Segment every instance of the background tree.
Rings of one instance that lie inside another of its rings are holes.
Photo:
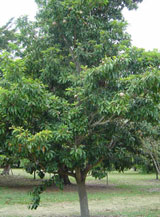
[[[143,152],[141,153],[145,156],[143,157],[146,161],[146,164],[148,164],[148,172],[155,171],[156,171],[156,178],[157,180],[160,173],[160,158],[159,135],[159,125],[158,125],[154,127],[152,125],[146,124],[143,126],[146,128],[145,135],[142,136]]]
[[[146,171],[147,172],[152,172],[156,170],[157,177],[158,179],[158,173],[159,151],[159,143],[158,139],[159,135],[159,124],[155,126],[154,122],[153,124],[149,123],[149,125],[146,121],[142,121],[139,127],[139,130],[140,136],[142,140],[143,147],[138,154],[139,167]],[[153,71],[154,74],[154,69],[158,70],[160,66],[160,53],[156,49],[152,51],[145,51],[144,49],[140,49],[135,47],[131,48],[128,48],[126,53],[130,59],[130,61],[128,69],[127,69],[130,74],[140,74],[144,72],[146,70]],[[148,99],[146,97],[145,101],[141,102],[145,105]],[[159,98],[155,98],[155,99],[158,103]],[[152,115],[156,114],[156,110]],[[149,91],[151,91],[146,89],[145,92]],[[157,88],[158,84],[154,86]],[[152,92],[152,96],[155,97],[153,93]],[[158,120],[159,118],[157,114]]]
[[[8,56],[8,53],[4,53],[1,57],[1,68],[3,72],[3,78],[1,79],[0,86],[0,128],[1,126],[0,135],[1,139],[0,144],[2,154],[4,154],[10,163],[6,164],[8,165],[15,162],[15,159],[27,158],[33,163],[37,166],[37,170],[39,170],[38,162],[33,155],[28,153],[28,155],[21,153],[21,144],[18,143],[18,147],[16,152],[12,152],[9,148],[11,144],[10,141],[12,137],[12,127],[22,127],[29,130],[34,134],[44,129],[47,124],[47,120],[51,121],[51,117],[48,111],[50,100],[50,94],[46,91],[44,86],[39,81],[35,81],[30,78],[25,78],[22,73],[25,71],[24,62],[22,59],[15,60]]]

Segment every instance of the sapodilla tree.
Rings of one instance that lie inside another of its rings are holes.
[[[122,126],[128,127],[132,126],[145,117],[150,117],[150,121],[155,118],[151,116],[151,109],[148,104],[154,99],[148,94],[148,101],[144,102],[147,95],[143,96],[144,85],[142,77],[145,76],[147,81],[150,82],[150,73],[146,73],[141,77],[127,77],[137,72],[126,74],[127,70],[126,66],[129,62],[125,55],[115,58],[124,48],[130,44],[129,37],[124,31],[126,25],[124,22],[121,12],[125,6],[130,9],[134,8],[139,1],[41,1],[36,0],[41,10],[37,16],[37,30],[38,39],[34,38],[34,42],[40,41],[40,46],[37,45],[37,50],[32,49],[32,46],[26,45],[26,52],[28,47],[35,54],[39,54],[37,60],[37,55],[32,55],[36,58],[33,60],[29,52],[26,55],[28,62],[33,63],[27,69],[28,74],[32,73],[35,77],[39,77],[43,82],[48,84],[50,90],[61,97],[65,97],[61,104],[60,109],[59,120],[55,126],[50,127],[52,138],[47,142],[52,143],[52,148],[56,154],[50,158],[55,160],[55,155],[58,164],[67,166],[66,171],[62,169],[62,173],[75,177],[78,185],[81,208],[81,216],[89,216],[85,186],[85,180],[88,172],[107,158],[113,147],[119,144],[119,138],[123,136],[123,131],[119,131],[114,129],[122,129]],[[132,135],[127,141],[122,143],[124,147],[129,149],[135,145]],[[13,132],[18,133],[17,138],[22,139],[25,132],[20,136],[18,132],[24,130],[19,128]],[[29,138],[25,137],[24,143],[29,144],[31,134]],[[38,71],[34,72],[32,65],[38,66]],[[141,116],[137,115],[141,106],[141,111],[145,108]],[[157,108],[153,102],[152,111]],[[131,115],[134,109],[135,116]],[[140,99],[137,98],[140,92]],[[139,100],[144,103],[139,104]],[[107,58],[103,60],[106,54]],[[139,93],[135,92],[140,89]],[[139,84],[141,88],[137,88]],[[63,90],[63,94],[59,92]],[[136,117],[136,123],[135,122],[134,117]],[[127,147],[127,143],[131,145]],[[154,92],[158,91],[155,88]],[[153,85],[149,87],[152,89]],[[135,86],[137,90],[132,87]]]
[[[62,57],[63,68],[57,78],[61,82],[67,83],[63,92],[63,97],[58,93],[59,97],[54,97],[53,101],[58,109],[58,118],[46,126],[49,136],[45,136],[41,138],[41,131],[35,134],[28,129],[21,127],[15,127],[10,147],[16,150],[19,143],[23,145],[23,150],[31,150],[38,158],[39,154],[37,151],[39,144],[44,144],[45,148],[43,159],[45,160],[46,154],[48,162],[53,162],[45,165],[45,170],[49,172],[51,165],[58,169],[62,165],[62,173],[72,176],[76,179],[80,201],[81,213],[83,217],[89,216],[89,210],[85,183],[88,172],[98,165],[107,160],[115,147],[124,147],[127,151],[132,151],[136,145],[132,132],[137,125],[144,119],[149,122],[157,122],[158,116],[157,98],[159,93],[159,88],[160,78],[158,69],[150,70],[144,69],[143,73],[140,74],[136,71],[128,73],[127,68],[130,62],[130,58],[127,58],[126,53],[120,55],[118,51],[122,51],[122,47],[123,43],[118,43],[118,37],[116,31],[110,32],[117,37],[112,43],[112,47],[116,44],[116,48],[112,54],[107,53],[107,49],[103,50],[103,40],[101,41],[100,56],[96,55],[96,49],[93,45],[87,50],[83,47],[83,43],[79,44],[78,38],[74,47],[74,35],[67,32],[70,28],[66,26],[67,22],[63,19],[66,15],[64,10],[73,12],[73,17],[77,21],[81,19],[76,14],[82,14],[82,21],[86,10],[87,18],[90,28],[86,28],[83,32],[79,26],[78,33],[84,35],[84,43],[89,37],[90,41],[96,32],[96,27],[99,28],[101,19],[106,26],[109,21],[120,26],[118,21],[121,17],[121,11],[124,6],[133,7],[133,1],[97,1],[93,2],[85,1],[37,1],[40,5],[42,14],[39,16],[39,31],[43,37],[48,36],[50,32],[48,25],[40,26],[41,23],[45,22],[44,15],[49,18],[54,33],[50,36],[50,40],[53,40],[53,50],[56,51],[54,46],[58,46],[59,57]],[[120,140],[124,134],[126,128],[130,133],[126,140]],[[50,72],[52,68],[47,71],[47,63],[41,72]],[[102,32],[107,38],[107,30],[102,28]],[[111,14],[112,17],[108,22],[106,14]],[[100,37],[99,33],[95,38],[95,43]],[[59,30],[57,25],[66,27]],[[47,62],[49,57],[48,52],[45,56]],[[85,34],[92,29],[88,37]],[[52,85],[58,89],[54,81]],[[54,13],[49,14],[53,7]],[[53,151],[51,155],[48,154],[51,149]],[[74,29],[71,25],[70,33]],[[94,22],[91,20],[93,13]],[[50,17],[56,14],[54,19]],[[97,20],[97,25],[93,25]],[[55,161],[58,165],[53,165]],[[54,89],[52,92],[57,93]],[[40,19],[41,15],[44,19]],[[112,22],[115,18],[116,22]],[[107,58],[103,58],[106,54]],[[63,165],[66,165],[64,170]],[[50,52],[52,49],[46,51]],[[57,59],[59,59],[56,52]]]
[[[100,66],[84,70],[80,72],[79,76],[73,84],[66,90],[66,94],[69,96],[69,100],[54,97],[53,102],[59,112],[58,116],[53,125],[46,126],[47,132],[47,136],[40,136],[43,134],[41,131],[35,134],[21,127],[15,127],[12,136],[11,144],[10,148],[16,151],[19,143],[22,144],[22,154],[29,150],[37,159],[40,154],[37,150],[42,143],[46,150],[40,158],[49,163],[44,164],[45,171],[50,171],[50,167],[53,165],[56,174],[59,166],[65,165],[66,169],[61,171],[64,174],[74,177],[77,183],[80,202],[81,216],[85,217],[89,215],[88,201],[85,183],[88,172],[102,163],[108,160],[115,150],[118,155],[118,149],[120,154],[123,149],[129,152],[137,148],[137,143],[133,135],[137,133],[135,127],[139,126],[143,120],[156,124],[159,118],[159,112],[158,103],[155,99],[159,96],[160,74],[159,70],[147,71],[140,75],[136,75],[125,76],[127,61],[122,54],[121,56],[113,58],[106,58]],[[100,83],[103,79],[105,82],[105,86]],[[126,135],[126,130],[130,133]],[[125,140],[121,138],[125,135]],[[35,193],[41,193],[40,190]],[[38,205],[34,204],[36,208]],[[35,201],[37,203],[37,197]]]
[[[136,8],[136,3],[141,1],[128,2],[126,1],[115,2],[111,1],[36,1],[38,5],[39,9],[37,16],[36,22],[29,22],[26,17],[18,20],[17,24],[20,34],[17,34],[20,47],[22,47],[22,52],[18,54],[26,59],[26,69],[25,74],[29,75],[33,78],[39,78],[43,83],[48,85],[48,89],[55,94],[62,97],[68,98],[65,93],[65,91],[73,81],[74,77],[81,71],[83,67],[99,66],[100,62],[105,56],[116,56],[126,46],[130,46],[130,36],[125,32],[126,24],[121,13],[122,9],[127,6],[130,9]],[[103,84],[103,81],[99,81]]]

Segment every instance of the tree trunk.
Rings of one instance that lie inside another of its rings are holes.
[[[81,217],[87,217],[91,216],[89,215],[88,200],[86,188],[85,183],[85,181],[78,182],[77,180],[77,182],[78,191],[79,197],[80,207]]]
[[[156,173],[156,179],[160,178],[158,176],[160,173],[160,167],[158,161],[157,162],[153,155],[151,152],[150,155],[153,161],[155,167]]]
[[[11,168],[9,164],[6,164],[1,174],[2,175],[9,175],[10,170]]]
[[[156,172],[156,180],[160,179],[159,178],[159,175],[157,171]]]
[[[34,176],[34,180],[36,180],[36,171],[33,172]]]
[[[106,179],[106,185],[107,187],[109,183],[108,174],[107,172]]]
[[[134,169],[135,173],[137,170],[137,168],[135,166]]]
[[[68,175],[65,174],[66,171],[67,173],[67,167],[65,165],[61,165],[60,167],[59,165],[58,173],[60,177],[63,181],[64,185],[71,185],[71,183],[69,179]]]
[[[59,174],[61,175],[59,176],[63,179],[64,185],[71,185],[71,183],[68,176],[66,175]]]

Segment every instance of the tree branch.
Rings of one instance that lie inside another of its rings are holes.
[[[71,172],[67,172],[69,171],[62,169],[61,166],[56,174],[58,173],[59,174],[71,176],[75,178],[75,173]]]
[[[105,117],[103,116],[101,119],[91,125],[91,127],[94,127],[99,125],[103,122],[100,121],[103,121]]]
[[[76,70],[79,74],[81,72],[81,68],[80,63],[77,59],[76,57],[75,59],[75,55],[72,48],[69,44],[65,36],[64,35],[63,33],[62,36],[62,37],[65,42],[69,48],[70,53],[72,57],[72,59],[76,66]],[[74,37],[74,45],[75,47],[75,42],[76,40]],[[60,32],[62,32],[61,29]]]
[[[115,145],[116,144],[113,140],[112,138],[111,141],[109,145],[109,148],[113,148]]]
[[[159,169],[156,161],[151,152],[150,155],[153,161],[155,166],[158,173],[159,175],[160,173],[160,167]]]
[[[84,171],[83,170],[85,177],[89,171],[103,161],[104,157],[102,157],[102,158],[97,161],[99,162],[96,162],[96,163],[92,165],[88,164],[87,165]]]
[[[108,120],[103,121],[105,117],[104,116],[99,120],[91,125],[91,127],[94,127],[107,124],[108,123],[109,123],[114,116],[113,114]]]

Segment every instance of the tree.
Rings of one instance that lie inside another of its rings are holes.
[[[103,57],[106,55],[110,56],[117,55],[121,47],[126,46],[130,46],[130,37],[124,30],[126,25],[121,14],[121,11],[126,4],[129,8],[136,7],[136,4],[128,3],[123,4],[123,0],[120,4],[120,8],[118,8],[116,2],[103,3],[103,1],[96,2],[65,1],[65,3],[60,1],[37,1],[41,12],[38,14],[36,23],[29,22],[26,17],[19,19],[17,23],[20,33],[18,37],[19,45],[22,49],[19,55],[26,58],[26,69],[25,73],[29,75],[33,78],[39,78],[43,83],[48,85],[48,90],[55,93],[59,96],[66,98],[65,89],[70,86],[73,78],[67,75],[76,76],[83,66],[98,66]]]
[[[109,58],[105,59],[103,64],[92,69],[84,70],[80,75],[80,79],[76,81],[75,86],[71,86],[66,92],[70,97],[71,101],[57,97],[51,103],[56,108],[55,112],[58,116],[50,126],[45,126],[47,131],[42,131],[35,134],[30,130],[18,127],[14,128],[10,149],[15,151],[18,150],[18,144],[22,144],[22,153],[31,152],[37,159],[41,159],[44,163],[41,168],[45,167],[45,171],[50,172],[52,167],[52,172],[56,174],[59,167],[58,164],[67,166],[67,171],[63,170],[62,173],[72,176],[76,179],[80,199],[81,211],[81,216],[89,216],[85,183],[87,173],[95,167],[101,164],[105,167],[105,162],[117,153],[120,160],[121,154],[127,151],[132,153],[137,147],[138,142],[137,127],[145,119],[156,123],[157,114],[155,112],[158,108],[155,100],[152,95],[158,96],[158,91],[154,85],[159,83],[159,71],[155,72],[152,76],[151,72],[146,72],[137,76],[122,76],[122,72],[126,62],[123,55],[113,60]],[[108,82],[106,88],[98,85],[102,78]],[[145,104],[138,105],[145,100],[149,98]],[[41,144],[40,152],[36,151]],[[151,91],[145,93],[146,88]],[[53,166],[55,170],[53,172]]]
[[[156,170],[156,175],[158,179],[159,169],[159,140],[158,141],[159,133],[159,122],[155,126],[155,123],[148,123],[144,120],[139,127],[139,132],[141,140],[143,145],[142,150],[139,151],[138,155],[140,166],[142,167],[148,171],[152,171]],[[129,59],[129,55],[131,57],[128,70],[129,74],[135,73],[133,74],[137,74],[143,73],[147,68],[150,72],[154,69],[158,70],[160,65],[160,53],[155,49],[152,51],[146,51],[143,49],[139,49],[135,47],[127,49],[128,57]],[[157,113],[157,111],[155,111],[152,115]],[[155,87],[156,89],[157,87],[158,83]],[[154,100],[158,100],[158,98]]]
[[[16,115],[13,111],[10,117],[10,125],[14,125],[10,131],[10,136],[6,143],[6,147],[11,151],[18,154],[20,156],[31,157],[38,163],[39,171],[43,173],[47,172],[55,174],[54,180],[58,182],[57,174],[62,174],[74,177],[77,183],[82,217],[89,217],[89,212],[87,194],[85,184],[86,178],[89,171],[93,171],[97,167],[107,169],[112,162],[118,169],[122,169],[129,164],[124,161],[125,157],[135,153],[139,148],[141,143],[139,129],[143,130],[141,124],[144,120],[148,123],[157,124],[159,117],[159,95],[160,73],[158,67],[150,68],[147,66],[136,68],[131,68],[134,57],[133,53],[125,48],[130,44],[128,35],[124,32],[126,24],[123,21],[121,11],[125,6],[131,9],[140,1],[61,1],[52,0],[50,1],[36,0],[41,10],[37,16],[37,30],[33,25],[35,32],[35,39],[32,44],[30,40],[30,34],[22,40],[26,41],[29,40],[29,43],[24,44],[23,51],[21,51],[25,67],[24,73],[26,77],[32,77],[29,83],[25,78],[13,84],[11,89],[7,90],[9,96],[3,100],[6,95],[6,88],[3,88],[3,97],[1,103],[2,107],[1,114],[7,117],[6,108],[11,108],[3,102],[9,102],[7,99],[14,98],[14,91],[18,95],[16,107],[19,111],[23,111],[18,124],[14,124]],[[36,81],[32,78],[38,78],[44,83],[48,85],[48,91]],[[35,195],[35,202],[33,208],[36,208],[39,202],[39,197]],[[95,176],[102,177],[103,170]],[[41,193],[43,189],[39,188],[35,193]],[[37,93],[35,89],[36,86],[41,91]],[[21,32],[24,28],[19,24]],[[28,99],[24,104],[23,99]]]
[[[153,127],[152,125],[146,123],[142,126],[146,128],[144,132],[145,135],[141,135],[141,136],[143,147],[142,155],[148,165],[148,172],[152,171],[156,171],[156,178],[157,180],[160,173],[160,158],[159,135],[159,125]]]

